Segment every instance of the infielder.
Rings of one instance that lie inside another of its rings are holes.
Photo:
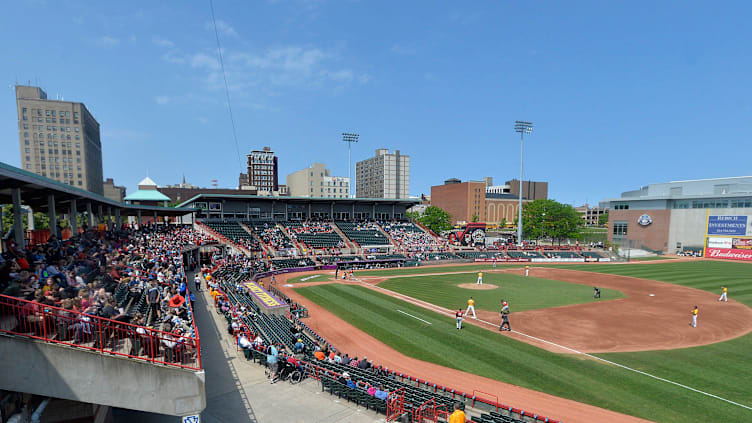
[[[697,326],[697,320],[698,314],[699,312],[697,304],[691,312],[692,320],[691,326],[696,328]]]
[[[461,309],[458,309],[456,313],[456,322],[457,320],[456,326],[457,330],[460,330],[462,326],[462,321],[463,313]]]
[[[476,314],[474,308],[474,301],[473,297],[470,297],[467,302],[468,305],[465,314],[469,316],[469,313],[472,312],[473,318],[476,319],[477,319]]]
[[[722,287],[722,292],[721,296],[718,301],[722,301],[727,302],[727,287],[725,286]]]
[[[482,276],[483,278],[483,274],[484,273],[480,272],[478,274],[477,284],[480,285],[484,284],[483,283]]]
[[[599,288],[598,287],[594,287],[594,292],[593,297],[594,299],[598,299],[601,298],[601,292]]]
[[[529,276],[529,270],[530,270],[529,266],[525,266],[525,275],[526,277]]]

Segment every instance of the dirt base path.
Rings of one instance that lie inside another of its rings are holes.
[[[569,423],[611,422],[618,423],[647,422],[645,420],[589,405],[471,374],[409,357],[386,345],[371,336],[339,318],[332,313],[295,292],[292,288],[284,287],[285,280],[296,275],[278,275],[277,282],[281,290],[295,301],[306,304],[310,317],[305,320],[306,324],[338,348],[353,356],[364,357],[388,368],[441,385],[470,393],[475,389],[498,395],[500,402]],[[298,286],[310,286],[332,282],[307,283]],[[357,284],[360,282],[347,282]]]

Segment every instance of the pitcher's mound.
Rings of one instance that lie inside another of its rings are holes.
[[[483,283],[485,284],[469,283],[465,283],[463,284],[459,284],[458,287],[466,289],[477,290],[490,290],[498,288],[498,286],[493,284],[489,284]]]

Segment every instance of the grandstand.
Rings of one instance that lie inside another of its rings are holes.
[[[257,240],[238,222],[232,221],[207,221],[203,223],[215,232],[223,236],[229,240],[248,249],[249,251],[254,252],[263,251]]]
[[[393,222],[382,224],[383,230],[393,238],[401,250],[406,251],[432,251],[436,250],[441,246],[432,235],[428,234],[419,227],[410,222]]]
[[[311,248],[345,247],[345,243],[339,235],[334,230],[331,224],[328,222],[305,223],[301,222],[285,222],[284,224],[291,236]]]
[[[292,268],[307,267],[312,267],[316,265],[314,261],[309,258],[288,258],[286,259],[276,259],[269,262],[271,270],[275,270]]]
[[[377,223],[361,223],[337,222],[336,224],[339,228],[350,240],[355,242],[361,246],[372,246],[391,245],[390,241],[379,231]]]
[[[261,222],[247,221],[249,222],[244,222],[252,232],[258,236],[265,245],[274,250],[278,251],[295,247],[289,237],[285,234],[283,230],[274,223],[268,222]]]

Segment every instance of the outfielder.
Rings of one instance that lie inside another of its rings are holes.
[[[696,328],[697,326],[697,322],[698,312],[699,314],[698,306],[695,306],[693,310],[691,311],[692,321],[691,326]]]
[[[722,301],[727,302],[727,287],[725,286],[722,287],[722,292],[721,296],[718,301]]]
[[[525,275],[526,277],[529,276],[529,272],[530,268],[529,266],[525,266]]]
[[[462,326],[462,321],[463,313],[461,309],[458,309],[456,313],[456,322],[457,320],[456,326],[457,330],[460,330]]]
[[[476,319],[477,319],[476,314],[474,308],[474,301],[473,297],[470,297],[467,302],[468,305],[465,314],[469,316],[469,313],[472,312],[473,318]]]
[[[484,284],[483,283],[482,276],[483,278],[483,274],[484,273],[480,272],[478,274],[477,284],[480,285]]]

